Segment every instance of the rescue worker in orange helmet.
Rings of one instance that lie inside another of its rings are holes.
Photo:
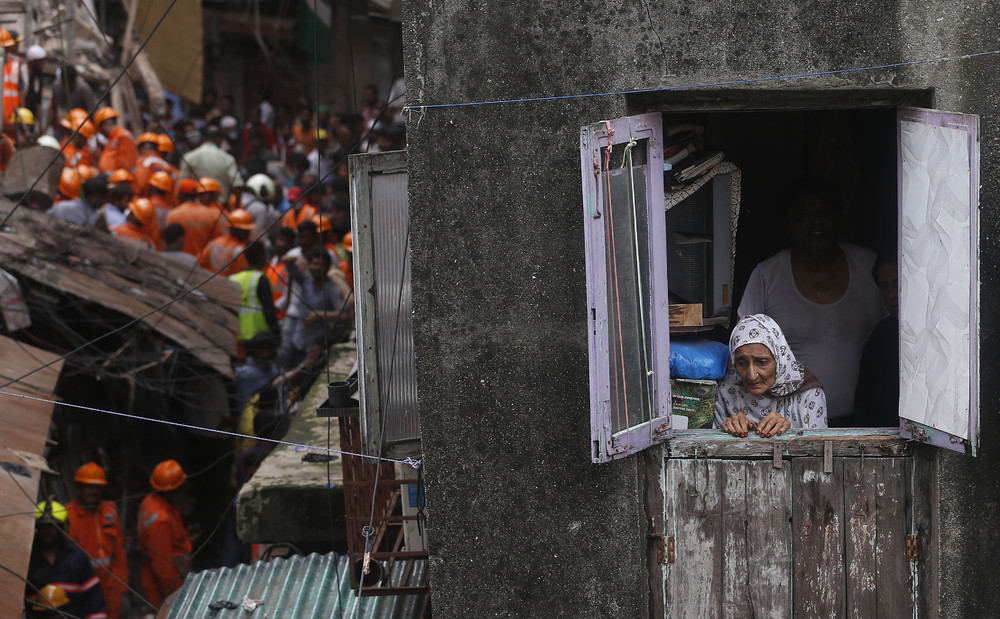
[[[297,230],[299,225],[305,221],[311,220],[318,212],[315,208],[307,203],[302,196],[302,190],[297,186],[293,186],[288,190],[287,199],[290,204],[290,208],[283,214],[280,226]]]
[[[98,131],[108,139],[99,159],[98,168],[105,173],[121,168],[131,170],[135,168],[137,160],[137,150],[134,137],[130,131],[118,124],[119,115],[111,106],[98,109],[94,116],[94,123]]]
[[[95,157],[89,146],[88,141],[95,133],[94,125],[85,117],[74,120],[69,118],[65,119],[70,131],[77,131],[74,137],[64,146],[63,153],[65,160],[64,167],[76,167],[81,165],[94,166],[95,162]]]
[[[168,173],[163,171],[156,171],[150,177],[148,184],[148,196],[150,201],[156,210],[158,222],[161,230],[166,229],[166,218],[177,203],[174,194],[174,181]]]
[[[241,272],[247,268],[248,264],[243,252],[256,228],[253,218],[248,212],[242,209],[237,209],[227,215],[227,234],[210,241],[203,251],[199,259],[199,263],[202,268],[228,276]]]
[[[108,483],[104,469],[94,462],[88,462],[77,470],[75,476],[77,498],[66,505],[69,519],[68,535],[89,555],[91,564],[100,581],[109,619],[120,619],[122,598],[128,588],[129,570],[125,546],[125,536],[114,501],[102,500],[103,492]]]
[[[86,553],[67,538],[68,513],[65,506],[51,499],[47,499],[38,503],[35,509],[35,534],[27,574],[25,596],[44,589],[47,585],[54,584],[63,589],[69,601],[60,608],[64,615],[89,619],[106,619],[105,605],[99,580]]]
[[[149,184],[152,175],[158,172],[165,172],[173,179],[177,179],[179,175],[178,170],[164,159],[158,151],[158,135],[149,131],[140,135],[138,141],[138,156],[135,174],[135,186],[137,194],[142,197],[148,197]]]
[[[166,219],[167,224],[177,223],[185,228],[184,246],[182,250],[198,259],[209,242],[222,235],[222,225],[225,220],[223,214],[216,208],[203,205],[195,199],[197,195],[201,191],[200,184],[192,179],[182,179],[179,184],[178,198],[183,201],[169,212]]]
[[[5,120],[11,118],[17,108],[21,106],[20,78],[21,74],[21,64],[20,59],[16,54],[18,42],[14,36],[8,30],[0,29],[0,44],[4,51],[3,80],[2,91],[3,115]],[[5,125],[5,131],[9,128]]]
[[[198,196],[198,200],[205,206],[211,206],[221,210],[222,206],[219,200],[221,193],[221,187],[217,180],[210,177],[202,177],[197,181],[201,187],[201,191]]]
[[[143,556],[141,575],[143,594],[155,608],[159,608],[167,596],[181,586],[185,575],[190,566],[192,545],[177,506],[179,491],[187,477],[180,464],[174,460],[165,460],[155,467],[150,478],[150,484],[154,490],[141,501],[137,517],[137,522],[140,550]]]
[[[145,199],[135,199],[130,202],[126,214],[126,223],[109,229],[116,238],[126,241],[137,243],[151,250],[157,249],[158,234],[154,237],[150,227],[156,225],[156,216],[154,207]]]

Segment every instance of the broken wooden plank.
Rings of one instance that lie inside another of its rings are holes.
[[[26,281],[103,307],[133,319],[139,318],[175,299],[169,306],[150,315],[143,324],[169,340],[186,349],[203,363],[224,375],[232,376],[231,359],[235,354],[235,335],[238,324],[239,288],[225,276],[215,276],[153,251],[138,251],[108,234],[75,226],[44,213],[21,207],[10,219],[8,232],[0,233],[0,254],[6,269]],[[0,199],[0,213],[13,205]]]
[[[822,458],[797,458],[792,460],[792,513],[794,565],[793,572],[793,615],[803,617],[844,617],[846,609],[844,549],[844,521],[843,460],[835,460],[834,473],[822,473]]]
[[[748,495],[757,490],[748,488],[747,475],[747,466],[753,463],[742,461],[729,461],[725,462],[714,461],[710,464],[724,471],[721,518],[722,532],[721,560],[722,566],[721,617],[734,618],[752,616],[751,607],[751,587],[755,587],[757,583],[751,583],[749,570],[750,552],[748,545],[748,529],[750,525],[747,512]]]
[[[722,585],[721,565],[722,545],[721,522],[723,479],[724,471],[721,463],[702,460],[674,460],[666,462],[664,507],[665,521],[665,536],[674,540],[675,562],[667,567],[666,614],[673,618],[710,619],[720,615],[719,593]]]
[[[877,470],[879,463],[876,459],[849,458],[844,460],[844,500],[846,525],[845,552],[847,579],[846,600],[848,617],[873,617],[880,616],[877,611],[878,605],[877,581],[878,577],[878,563],[876,559],[876,548],[879,519],[877,512],[876,489]]]
[[[876,460],[875,491],[877,503],[877,517],[875,547],[875,554],[877,562],[877,611],[874,616],[884,617],[893,616],[913,616],[913,584],[910,577],[909,563],[906,558],[905,542],[908,531],[907,497],[910,484],[911,458],[883,458]],[[873,459],[865,459],[866,464]]]
[[[750,613],[741,616],[782,618],[792,616],[792,529],[789,516],[791,512],[791,466],[776,470],[767,460],[746,462],[746,518],[748,522],[748,580],[750,584]]]

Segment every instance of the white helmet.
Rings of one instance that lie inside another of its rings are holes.
[[[43,135],[38,138],[36,143],[41,146],[44,146],[58,150],[60,150],[61,147],[58,141],[54,137],[47,135]]]
[[[277,194],[277,189],[272,179],[266,174],[260,173],[253,176],[247,181],[246,185],[255,195],[258,199],[266,203],[271,203]]]

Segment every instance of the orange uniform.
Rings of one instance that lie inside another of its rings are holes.
[[[137,149],[133,135],[129,130],[119,126],[115,126],[108,136],[108,141],[100,157],[98,164],[99,171],[110,172],[119,169],[133,170],[136,166],[137,158]]]
[[[63,151],[65,159],[65,163],[64,167],[76,167],[81,165],[94,166],[95,162],[93,153],[85,146],[81,148],[77,148],[73,143],[67,143]]]
[[[135,242],[151,250],[155,250],[157,245],[157,240],[149,231],[142,227],[127,222],[124,224],[111,228],[110,232],[117,238],[124,241]]]
[[[175,196],[168,194],[160,194],[149,198],[150,202],[156,210],[158,225],[161,231],[167,226],[167,217],[176,204]]]
[[[211,240],[205,247],[199,259],[199,263],[202,268],[214,272],[219,271],[221,275],[229,276],[240,272],[248,268],[248,264],[242,252],[246,249],[246,243],[229,234]]]
[[[183,570],[188,567],[192,546],[178,510],[159,494],[153,493],[146,496],[140,504],[137,523],[140,548],[144,559],[141,574],[141,579],[144,595],[154,607],[159,607],[167,596],[183,584]]]
[[[169,174],[176,182],[179,176],[179,171],[160,156],[158,152],[150,152],[137,159],[135,173],[134,175],[136,192],[139,197],[147,197],[148,193],[150,177],[157,171],[163,171]]]
[[[166,219],[167,225],[177,223],[185,227],[185,237],[183,251],[196,257],[200,257],[204,249],[210,241],[222,235],[222,229],[220,221],[222,216],[219,211],[196,202],[185,202],[171,210]]]
[[[76,500],[66,505],[69,518],[68,534],[90,557],[92,566],[100,581],[109,619],[118,619],[120,615],[122,598],[126,591],[129,580],[129,572],[128,561],[125,549],[125,537],[116,506],[112,501],[101,501],[96,510],[90,511],[81,507]]]
[[[289,287],[289,274],[286,265],[280,261],[275,264],[268,264],[264,271],[270,282],[272,287],[273,299],[277,309],[276,317],[280,320],[285,318],[287,311],[287,307],[280,309],[279,301],[286,295]]]
[[[4,124],[8,124],[10,118],[14,115],[15,111],[21,104],[21,100],[19,88],[20,66],[20,60],[14,55],[9,52],[5,54],[6,58],[6,62],[3,67],[2,89]]]
[[[317,210],[309,204],[301,203],[299,210],[290,209],[284,213],[281,219],[281,226],[297,230],[299,225],[303,222],[311,220],[317,213]]]

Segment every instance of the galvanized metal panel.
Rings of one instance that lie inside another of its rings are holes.
[[[205,571],[188,575],[167,617],[173,619],[209,616],[209,603],[224,600],[240,605],[245,598],[260,600],[265,603],[254,615],[303,619],[339,617],[361,617],[369,619],[400,619],[421,617],[427,604],[427,595],[391,596],[359,596],[350,587],[349,557],[331,553],[324,555],[314,554],[275,559],[271,561]],[[416,561],[408,577],[408,585],[426,580],[426,561]],[[241,609],[227,610],[219,610],[216,618],[223,619],[250,616]],[[389,578],[395,581],[403,581],[405,565],[398,563]]]
[[[381,445],[384,454],[396,457],[419,455],[419,413],[416,394],[416,377],[413,350],[407,192],[405,151],[359,155],[350,157],[352,192],[353,237],[359,342],[359,385],[364,443],[369,453],[376,453]]]

